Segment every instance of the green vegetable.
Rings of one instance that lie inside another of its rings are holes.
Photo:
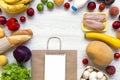
[[[19,65],[15,63],[10,63],[12,64],[8,64],[4,66],[3,67],[3,73],[2,71],[1,75],[0,79],[1,78],[0,80],[30,80],[30,74],[31,74],[30,70],[29,70],[25,67],[21,65]]]

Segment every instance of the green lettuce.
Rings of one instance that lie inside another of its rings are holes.
[[[12,64],[5,64],[7,65],[3,66],[3,70],[0,77],[1,79],[0,80],[30,80],[30,74],[31,74],[30,70],[28,70],[25,66],[19,65],[15,63],[10,63]]]

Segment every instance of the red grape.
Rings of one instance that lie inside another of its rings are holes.
[[[88,3],[87,8],[90,10],[94,10],[96,7],[96,3],[93,1],[92,1]]]
[[[0,25],[3,25],[7,22],[6,17],[2,16],[0,16]]]
[[[108,66],[107,66],[105,70],[106,70],[106,71],[109,75],[113,75],[116,71],[116,68],[114,66],[110,65]]]
[[[112,25],[113,28],[116,29],[120,28],[120,21],[114,21]]]
[[[27,11],[27,15],[29,16],[33,16],[34,14],[35,13],[33,8],[28,8]]]

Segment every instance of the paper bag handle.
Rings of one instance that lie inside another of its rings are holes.
[[[59,49],[61,52],[61,39],[58,37],[50,37],[47,42],[47,51],[49,47],[49,43],[51,39],[58,39],[59,41]]]

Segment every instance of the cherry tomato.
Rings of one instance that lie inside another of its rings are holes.
[[[88,59],[86,58],[85,57],[82,61],[82,63],[86,65],[87,63],[88,65]]]
[[[65,8],[68,9],[70,8],[70,3],[68,2],[67,1],[64,5]]]
[[[100,12],[101,11],[105,9],[105,4],[100,4],[99,7]]]
[[[25,16],[21,16],[20,19],[21,22],[25,22],[26,20]]]
[[[120,54],[119,53],[115,53],[114,56],[115,60],[116,59],[120,58]]]

